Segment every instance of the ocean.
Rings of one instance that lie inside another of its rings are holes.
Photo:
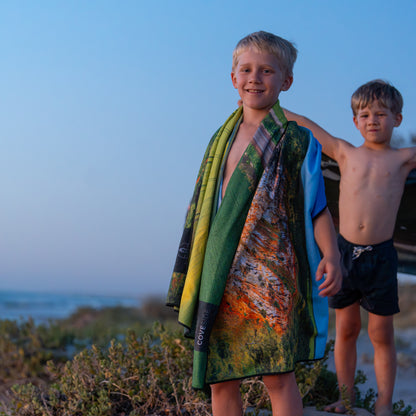
[[[89,295],[57,293],[43,293],[19,291],[15,290],[0,290],[0,319],[17,320],[17,321],[33,319],[36,324],[45,323],[51,319],[60,319],[68,317],[80,307],[90,307],[98,309],[117,306],[134,307],[138,307],[140,303],[139,298],[117,296]]]
[[[136,307],[140,307],[140,297],[93,295],[87,295],[64,293],[44,293],[4,290],[0,290],[0,319],[18,320],[25,320],[32,318],[37,323],[44,323],[51,319],[62,319],[68,317],[80,307],[90,307],[98,309],[115,306]],[[407,282],[416,284],[416,276],[400,273],[398,274],[399,282],[403,283]]]

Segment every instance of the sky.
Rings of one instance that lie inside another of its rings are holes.
[[[405,138],[416,132],[416,58],[413,42],[416,38],[416,1],[362,0],[339,1],[329,0],[246,1],[227,0],[158,1],[124,0],[61,0],[23,1],[2,0],[0,8],[0,290],[24,290],[127,295],[166,294],[186,212],[203,153],[210,137],[236,107],[238,95],[230,80],[232,50],[241,38],[254,31],[266,30],[294,42],[299,51],[292,88],[280,96],[281,104],[316,121],[333,134],[360,146],[362,140],[352,121],[349,98],[359,85],[376,78],[385,79],[397,87],[404,97],[403,121],[396,134]]]

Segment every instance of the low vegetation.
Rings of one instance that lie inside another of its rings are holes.
[[[191,388],[192,342],[184,337],[172,314],[161,302],[153,299],[139,309],[121,308],[111,308],[99,311],[87,308],[82,309],[66,320],[37,326],[30,320],[26,322],[0,321],[0,384],[1,416],[84,416],[205,415],[211,415],[209,394],[203,391],[196,391]],[[298,366],[296,370],[297,380],[305,405],[323,406],[337,398],[338,393],[335,374],[326,368],[326,359],[312,364]],[[256,415],[262,409],[270,409],[268,397],[260,378],[243,381],[242,392],[246,414]],[[375,394],[371,390],[362,395],[357,388],[358,405],[371,410],[374,404]],[[411,408],[397,402],[394,414],[411,416]],[[359,372],[357,379],[357,386],[366,377]],[[327,354],[332,347],[330,342],[327,347]]]

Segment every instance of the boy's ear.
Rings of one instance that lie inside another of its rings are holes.
[[[291,86],[293,82],[293,75],[289,76],[284,80],[284,81],[281,88],[281,91],[288,91]]]
[[[231,72],[231,78],[234,88],[238,89],[237,84],[237,82],[236,77],[234,72]]]
[[[393,126],[397,127],[400,126],[401,123],[403,119],[403,117],[401,113],[399,113],[395,115],[395,125]]]
[[[354,121],[354,125],[359,131],[360,129],[358,126],[358,120],[357,116],[353,116],[352,119],[353,123]]]

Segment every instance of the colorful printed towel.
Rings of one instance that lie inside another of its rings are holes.
[[[291,357],[284,366],[274,366],[272,372],[291,371],[296,361],[323,357],[326,337],[326,301],[317,296],[317,288],[313,276],[319,260],[319,253],[313,239],[312,216],[326,205],[317,206],[316,201],[322,182],[320,171],[320,148],[307,130],[301,129],[294,123],[288,123],[277,103],[262,122],[251,143],[247,148],[232,176],[217,212],[216,204],[221,178],[221,167],[225,160],[242,110],[237,110],[214,136],[209,145],[200,169],[193,197],[191,201],[168,295],[167,304],[179,308],[179,322],[188,329],[187,335],[195,337],[193,387],[202,388],[207,381],[206,374],[210,334],[223,299],[224,292],[233,275],[245,276],[248,269],[263,279],[272,277],[275,287],[270,287],[267,293],[260,288],[259,296],[277,297],[272,302],[278,307],[290,308],[288,322],[283,331],[276,326],[268,310],[261,310],[265,318],[261,326],[268,332],[277,328],[282,346],[278,351],[286,351]],[[263,369],[245,369],[242,374],[223,374],[222,370],[211,365],[209,382],[213,382],[270,372]],[[280,304],[278,300],[278,292],[284,285],[288,302]],[[215,352],[210,352],[210,362],[216,363]],[[247,269],[247,253],[250,253],[250,265]],[[279,217],[280,226],[276,228],[276,221]],[[247,311],[256,303],[252,302]]]

